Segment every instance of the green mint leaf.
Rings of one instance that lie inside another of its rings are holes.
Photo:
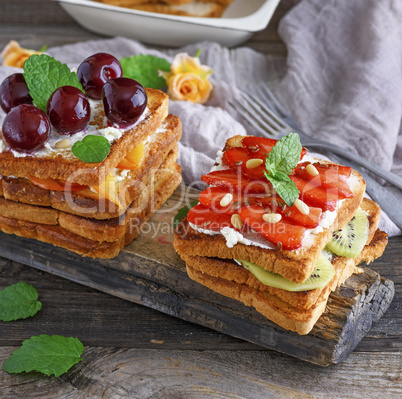
[[[164,78],[159,75],[159,70],[169,72],[171,64],[167,60],[151,55],[143,55],[141,54],[129,57],[123,57],[120,61],[123,71],[123,76],[137,80],[141,84],[145,87],[160,89],[166,87],[166,82]]]
[[[300,159],[301,152],[302,148],[298,134],[294,133],[291,133],[277,142],[268,155],[266,159],[266,167],[268,171],[273,170],[284,173],[289,175],[291,171],[295,168]]]
[[[81,356],[84,350],[84,346],[79,339],[71,337],[66,337],[55,335],[51,336],[47,335],[42,335],[38,336],[34,336],[27,340],[23,341],[22,346],[15,351],[4,363],[3,370],[9,373],[16,373],[36,371],[49,376],[53,374],[57,377],[66,372],[75,364],[83,360]]]
[[[29,89],[29,93],[33,99],[34,104],[41,109],[46,112],[46,108],[47,102],[53,92],[58,88],[64,86],[73,86],[83,90],[77,76],[74,72],[71,72],[68,66],[45,54],[33,54],[24,62],[24,77]]]
[[[14,320],[23,319],[34,316],[42,307],[42,303],[38,301],[38,293],[35,287],[24,282],[20,282],[9,286],[0,291],[0,321],[12,321]]]
[[[269,174],[265,173],[266,178],[272,183],[273,187],[277,193],[285,202],[289,207],[293,205],[295,201],[299,196],[300,192],[297,188],[295,184],[287,175],[283,175],[284,178],[278,178]]]
[[[40,52],[45,52],[47,50],[48,46],[47,45],[43,45],[39,51]]]
[[[264,171],[265,177],[272,183],[273,187],[281,198],[283,199],[288,206],[292,206],[300,193],[295,184],[289,177],[289,175],[296,166],[300,159],[302,148],[298,134],[294,133],[291,133],[279,140],[266,157],[265,163],[266,171]]]
[[[110,143],[105,137],[101,136],[92,135],[88,135],[84,137],[82,141],[77,141],[72,147],[72,151],[74,155],[84,162],[94,163],[98,162],[102,162],[108,155],[110,151]]]
[[[185,218],[191,208],[198,204],[198,201],[196,200],[194,201],[192,201],[187,205],[179,209],[175,217],[174,216],[173,226],[175,230],[179,224],[180,224],[181,220]]]

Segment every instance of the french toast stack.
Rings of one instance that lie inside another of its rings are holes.
[[[215,18],[221,17],[226,8],[233,0],[213,0],[215,1],[207,0],[95,0],[102,3],[144,11],[184,16]]]
[[[289,176],[300,192],[293,204],[287,205],[265,176],[267,166],[264,162],[276,144],[275,140],[245,136],[235,136],[227,141],[223,152],[218,153],[217,161],[211,172],[200,179],[210,186],[199,195],[199,204],[191,208],[186,218],[182,220],[175,232],[174,247],[186,264],[188,275],[194,280],[225,296],[233,298],[253,307],[264,316],[283,328],[301,334],[308,334],[324,311],[330,294],[353,274],[359,272],[358,265],[363,262],[369,263],[383,254],[387,241],[387,235],[378,229],[381,211],[376,203],[363,197],[366,183],[358,172],[349,168],[313,158],[304,149],[298,152],[300,160],[293,166]]]
[[[146,89],[147,103],[144,113],[134,125],[127,128],[112,128],[106,119],[101,101],[91,101],[91,120],[87,129],[94,134],[101,134],[107,137],[111,143],[109,155],[100,163],[83,162],[72,154],[71,145],[75,136],[63,136],[53,132],[48,142],[41,150],[28,154],[20,154],[3,146],[0,156],[0,228],[3,232],[36,239],[62,247],[82,255],[99,258],[111,258],[117,256],[120,250],[139,235],[141,228],[152,215],[171,195],[181,181],[181,169],[176,162],[178,153],[177,143],[181,136],[181,122],[176,116],[168,115],[168,96],[162,92],[154,89]]]

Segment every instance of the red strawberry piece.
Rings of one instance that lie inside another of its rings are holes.
[[[350,177],[352,168],[344,166],[332,164],[327,164],[313,163],[314,167],[315,167],[319,174],[317,176],[313,176],[308,173],[306,168],[309,162],[305,162],[298,165],[295,169],[295,174],[301,177],[306,180],[316,182],[326,188],[333,188],[338,190],[340,199],[352,197],[353,193],[350,188],[346,180]]]
[[[307,228],[316,228],[319,224],[322,213],[321,209],[317,207],[309,207],[309,213],[306,215],[300,212],[300,210],[295,206],[288,207],[282,199],[278,196],[262,197],[257,197],[255,196],[249,199],[249,204],[256,204],[262,206],[273,213],[280,213],[285,220],[290,223],[303,226]]]
[[[281,220],[275,223],[271,223],[264,221],[263,216],[267,212],[265,208],[257,205],[251,205],[253,206],[242,207],[239,214],[242,220],[250,227],[259,233],[269,241],[280,248],[287,250],[291,250],[299,248],[302,243],[302,239],[305,232],[306,228],[302,226],[291,224],[284,220]]]
[[[209,187],[200,193],[199,197],[199,201],[202,205],[215,211],[232,215],[232,214],[237,213],[241,205],[243,200],[239,194],[235,192],[230,192],[228,189],[219,187]],[[228,195],[229,193],[231,197],[230,203],[228,205],[224,206],[221,205],[221,201],[226,202],[222,199]]]
[[[271,184],[267,181],[253,181],[249,180],[242,176],[242,174],[236,171],[228,169],[230,170],[215,171],[210,173],[206,175],[202,175],[201,180],[206,183],[214,186],[223,187],[227,188],[231,192],[241,192],[247,195],[251,193],[262,193],[269,194],[273,189]]]
[[[249,179],[254,180],[264,180],[264,174],[265,166],[264,162],[257,167],[253,168],[247,168],[247,161],[251,159],[260,159],[265,160],[266,156],[262,158],[260,157],[256,157],[245,148],[239,147],[235,147],[229,149],[224,152],[222,159],[224,163],[232,169],[241,169],[242,174]]]
[[[248,136],[242,139],[242,143],[243,147],[248,149],[253,158],[265,159],[271,150],[273,146],[277,143],[278,140],[267,138],[251,136]],[[305,148],[302,148],[301,155],[301,160],[307,151]]]
[[[231,222],[231,216],[227,214],[223,213],[216,212],[209,208],[204,207],[202,204],[198,204],[189,210],[187,216],[187,220],[191,223],[196,226],[204,229],[213,231],[218,232],[225,227],[229,227],[234,228]]]
[[[322,187],[319,182],[313,180],[309,181],[305,180],[300,177],[295,175],[291,175],[290,178],[293,180],[300,192],[299,198],[308,205],[314,207],[318,207],[324,211],[328,210],[333,212],[336,208],[337,202],[340,198],[339,193],[336,189],[331,189]]]

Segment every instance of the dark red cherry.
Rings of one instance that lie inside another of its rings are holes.
[[[88,125],[90,118],[90,105],[88,100],[82,91],[75,87],[71,86],[64,86],[55,90],[49,99],[47,105],[47,114],[53,127],[61,134],[71,134],[76,133],[84,129]]]
[[[46,114],[41,110],[33,105],[27,104],[22,104],[13,108],[6,116],[3,122],[2,129],[3,138],[10,147],[18,152],[27,153],[40,149],[49,137],[51,126],[50,122]]]
[[[11,75],[4,79],[0,86],[0,105],[4,112],[8,113],[12,108],[18,105],[23,104],[32,104],[33,100],[29,94],[29,90],[27,86],[26,82],[22,73],[16,73]]]
[[[129,78],[120,77],[109,81],[103,86],[102,93],[102,99],[106,116],[111,122],[116,124],[121,127],[125,127],[135,123],[145,110],[147,103],[147,96],[144,88],[141,84],[134,80]]]
[[[122,76],[122,68],[118,59],[111,55],[106,53],[96,53],[83,61],[78,68],[77,73],[78,78],[84,89],[87,96],[94,99],[101,99],[101,91],[104,84],[108,81]]]

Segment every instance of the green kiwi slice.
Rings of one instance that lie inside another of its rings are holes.
[[[360,207],[355,215],[345,226],[338,230],[333,232],[331,241],[326,245],[325,249],[329,250],[336,254],[336,255],[350,258],[354,258],[359,255],[363,248],[367,243],[369,227],[369,221],[364,211]]]
[[[296,292],[318,289],[325,287],[333,277],[335,274],[335,270],[330,261],[321,254],[311,275],[305,282],[298,284],[285,278],[278,274],[266,270],[254,263],[242,260],[236,260],[248,270],[262,283],[269,286],[282,289],[287,291]]]

